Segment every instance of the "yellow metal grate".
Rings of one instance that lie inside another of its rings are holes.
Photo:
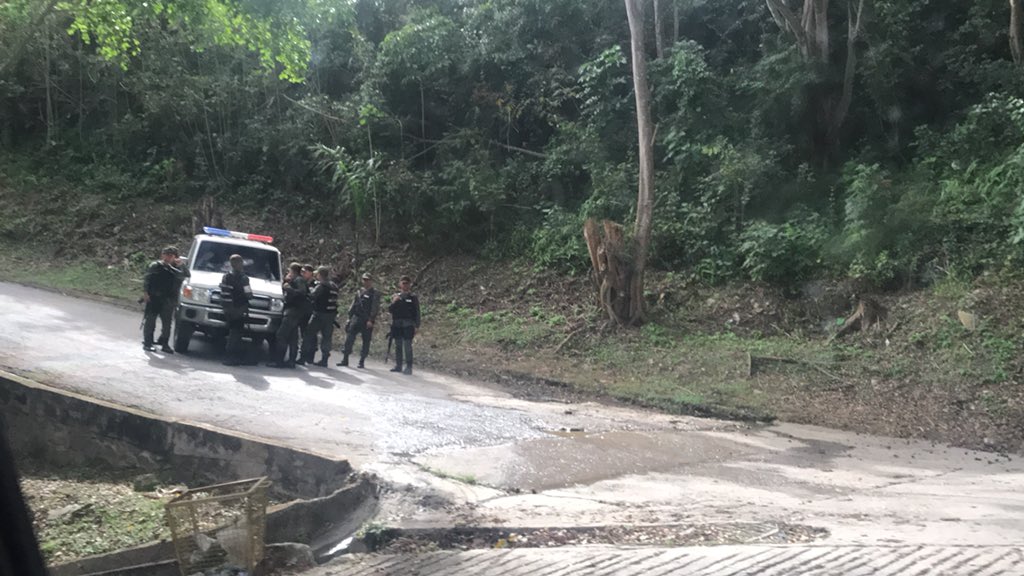
[[[181,570],[183,576],[251,573],[263,558],[268,490],[271,484],[266,477],[191,489],[180,495],[166,505],[165,513]]]

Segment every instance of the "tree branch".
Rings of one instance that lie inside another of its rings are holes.
[[[827,139],[831,144],[837,141],[839,132],[851,107],[857,62],[856,45],[860,31],[865,0],[858,0],[858,5],[855,17],[851,6],[848,3],[848,30],[846,67],[844,73],[843,89],[840,101],[837,106],[827,133]]]
[[[781,29],[789,31],[794,37],[802,53],[807,56],[807,39],[806,34],[800,20],[783,0],[765,0],[774,19]]]
[[[1014,63],[1020,67],[1024,63],[1024,48],[1022,44],[1020,32],[1021,23],[1020,10],[1020,0],[1009,0],[1010,9],[1009,38],[1011,53]]]
[[[543,153],[512,145],[506,144],[496,140],[490,139],[487,142],[505,149],[541,159],[547,159],[549,156]],[[409,133],[408,137],[422,142],[436,144],[449,144],[453,143],[452,139],[447,138],[443,138],[439,140],[418,137]]]

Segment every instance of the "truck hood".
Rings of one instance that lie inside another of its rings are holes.
[[[250,277],[250,286],[254,294],[268,297],[283,298],[283,293],[281,283],[274,281],[268,281],[261,279]],[[194,287],[209,288],[213,289],[219,287],[223,274],[214,272],[198,271],[192,270],[188,284]]]

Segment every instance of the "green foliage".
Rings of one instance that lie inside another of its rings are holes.
[[[266,70],[273,71],[280,66],[280,78],[292,82],[303,82],[307,67],[310,43],[300,21],[317,16],[308,9],[316,5],[304,5],[300,2],[275,2],[275,10],[258,13],[245,4],[231,0],[148,1],[126,0],[106,0],[98,2],[83,0],[67,0],[57,3],[57,8],[71,17],[67,33],[79,35],[86,44],[95,44],[98,54],[106,59],[118,62],[126,70],[131,57],[138,55],[142,47],[136,26],[151,21],[150,25],[162,25],[185,32],[195,49],[200,50],[214,46],[224,46],[242,48],[258,54],[259,61]]]
[[[786,284],[791,284],[807,278],[820,269],[822,250],[827,238],[827,230],[815,214],[800,214],[781,224],[771,224],[763,221],[751,223],[741,234],[739,252],[743,259],[742,267],[752,280]]]
[[[584,217],[631,223],[635,218],[637,143],[628,38],[621,1],[523,0],[392,2],[189,0],[62,0],[54,5],[14,0],[0,4],[0,146],[8,156],[30,157],[35,170],[58,171],[70,186],[117,204],[152,197],[169,204],[187,204],[206,196],[268,214],[282,212],[319,223],[355,222],[357,233],[383,243],[417,241],[440,249],[461,248],[503,258],[528,257],[538,266],[579,274],[589,265],[580,230]],[[857,51],[849,112],[844,122],[833,127],[845,79],[847,11],[830,10],[830,51],[822,61],[803,58],[790,33],[777,27],[763,2],[679,2],[679,34],[663,47],[664,57],[648,54],[655,132],[656,199],[650,264],[710,284],[744,277],[779,283],[834,273],[883,288],[1021,269],[1024,257],[1024,80],[1006,48],[1006,4],[879,0],[871,3]],[[7,236],[34,225],[18,215],[2,225]]]
[[[530,255],[535,265],[546,268],[554,268],[573,274],[581,273],[589,268],[590,262],[583,236],[583,218],[557,208],[548,210],[543,224],[533,235]]]

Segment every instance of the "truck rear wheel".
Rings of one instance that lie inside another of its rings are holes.
[[[179,320],[176,324],[175,329],[174,346],[174,350],[179,353],[187,353],[192,336],[195,331],[195,324],[185,321]]]

